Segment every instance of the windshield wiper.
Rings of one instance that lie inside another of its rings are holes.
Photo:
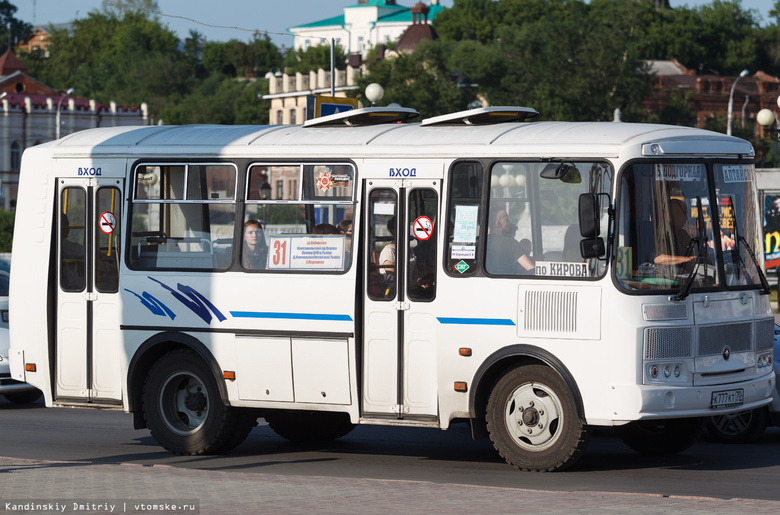
[[[682,301],[690,294],[690,290],[692,286],[693,280],[703,259],[703,255],[706,251],[708,239],[702,225],[702,214],[701,197],[697,195],[697,237],[692,239],[685,254],[687,257],[694,243],[698,244],[698,252],[694,264],[688,276],[681,286],[680,291],[671,299],[677,301]],[[705,262],[705,277],[706,275],[706,260]]]
[[[768,295],[770,292],[770,286],[767,279],[760,266],[754,252],[744,237],[739,235],[736,240],[736,249],[739,257],[739,243],[742,243],[750,256],[757,271],[762,286],[761,295]],[[740,256],[738,261],[742,261],[741,256]]]
[[[739,282],[742,268],[746,269],[745,264],[740,251],[740,243],[742,243],[750,256],[759,276],[762,286],[761,295],[768,295],[770,292],[770,287],[768,281],[759,264],[755,254],[745,238],[739,232],[739,225],[735,217],[733,221],[733,225],[735,234],[735,247],[733,250],[736,256],[736,260],[732,258],[737,268],[736,273]],[[736,213],[734,206],[733,199],[729,196],[728,198],[731,209],[731,213]]]
[[[708,239],[705,236],[702,243],[697,237],[691,241],[699,244],[699,250],[695,260],[694,265],[686,279],[681,286],[680,291],[671,299],[677,301],[682,301],[690,294],[690,290],[699,267],[702,262],[705,262],[705,275],[706,273],[706,263],[702,256],[705,253]]]

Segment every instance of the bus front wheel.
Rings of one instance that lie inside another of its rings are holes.
[[[164,355],[150,369],[143,389],[143,410],[147,426],[156,440],[165,448],[173,453],[185,455],[214,454],[226,452],[240,444],[256,424],[256,419],[251,413],[232,410],[222,401],[214,374],[198,354],[190,350],[177,350]]]
[[[488,401],[486,419],[489,436],[498,452],[510,464],[524,471],[557,471],[570,467],[580,458],[589,441],[590,431],[578,415],[573,396],[562,379],[554,370],[542,365],[529,365],[508,370],[495,384]]]

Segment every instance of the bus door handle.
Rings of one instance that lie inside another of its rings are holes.
[[[98,293],[94,292],[85,291],[83,295],[84,295],[84,299],[89,302],[90,301],[96,301],[98,298]]]

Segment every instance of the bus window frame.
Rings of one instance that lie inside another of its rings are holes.
[[[224,272],[232,268],[213,268],[159,267],[153,268],[137,266],[132,263],[133,236],[132,223],[136,204],[159,205],[234,205],[233,222],[233,242],[236,237],[236,225],[241,199],[237,196],[240,189],[241,173],[241,166],[232,160],[204,159],[185,160],[180,158],[175,158],[170,160],[160,159],[139,159],[132,163],[130,176],[132,192],[129,196],[125,222],[128,226],[124,236],[125,240],[124,261],[128,269],[136,271],[155,272],[165,272],[170,271],[208,273]],[[145,166],[171,167],[178,166],[184,167],[183,186],[183,199],[137,199],[137,185],[138,169]],[[188,199],[189,166],[225,166],[232,167],[234,174],[232,199]]]
[[[449,268],[449,259],[450,243],[448,234],[444,238],[442,247],[442,268],[448,276],[457,278],[478,277],[488,277],[494,279],[520,279],[592,282],[602,280],[609,272],[611,259],[609,244],[607,248],[607,255],[597,259],[606,263],[601,274],[585,277],[572,277],[528,274],[530,275],[505,275],[491,274],[486,270],[487,244],[490,220],[490,203],[491,199],[490,182],[493,169],[498,164],[515,164],[539,165],[545,163],[565,160],[566,162],[599,164],[608,170],[611,177],[609,188],[601,193],[608,193],[613,205],[616,205],[612,198],[618,175],[615,165],[610,159],[589,157],[571,157],[556,159],[518,159],[494,157],[490,158],[463,158],[455,160],[450,164],[447,174],[447,186],[443,192],[446,196],[446,209],[443,217],[449,225],[453,201],[451,193],[452,173],[457,164],[472,163],[482,166],[482,180],[478,219],[479,226],[476,254],[476,272],[461,274]],[[533,221],[541,218],[539,203],[527,195],[522,201],[528,203]],[[533,191],[530,186],[534,184],[538,193],[542,190],[538,186],[543,179],[537,174],[529,174],[525,177],[529,185],[527,189]],[[542,240],[542,224],[532,225],[531,230],[534,240]],[[615,235],[609,234],[606,241],[611,242]],[[608,230],[614,232],[611,222],[608,222]]]
[[[608,246],[614,250],[608,257],[611,270],[609,274],[616,290],[625,295],[638,296],[666,295],[675,294],[679,291],[680,287],[661,289],[630,289],[623,286],[617,274],[618,240],[620,233],[619,228],[624,214],[621,209],[623,200],[622,187],[622,182],[628,170],[637,163],[652,165],[657,164],[703,164],[707,175],[709,200],[717,199],[716,190],[715,164],[733,164],[756,165],[755,159],[748,159],[717,157],[672,157],[665,158],[636,158],[625,162],[616,175],[613,184],[615,191],[615,198],[613,202],[614,218],[612,225],[612,232],[609,236]],[[712,287],[704,287],[698,286],[690,293],[709,293],[733,291],[744,291],[755,290],[760,284],[737,285],[727,286],[725,279],[724,260],[722,253],[722,244],[720,240],[720,222],[719,217],[713,217],[713,231],[714,241],[718,258],[717,268],[721,278],[724,278],[718,286]],[[762,224],[757,228],[759,234],[764,238]],[[759,203],[761,196],[756,185],[756,198]],[[758,253],[752,249],[760,260]]]
[[[358,168],[354,162],[348,159],[332,160],[292,160],[287,159],[279,161],[253,160],[247,162],[245,167],[242,171],[243,191],[243,197],[239,199],[240,206],[237,215],[235,249],[243,249],[243,225],[247,220],[246,214],[248,206],[256,205],[277,206],[306,206],[307,220],[309,211],[313,211],[314,206],[353,206],[353,229],[356,225],[357,207],[356,197],[358,190]],[[314,166],[349,166],[352,171],[352,184],[350,200],[329,200],[326,196],[321,199],[303,200],[305,194],[304,187],[304,176],[305,168]],[[296,199],[249,199],[250,189],[250,173],[254,167],[278,168],[285,167],[296,168],[297,184]],[[351,248],[344,248],[350,255],[349,263],[345,263],[345,268],[341,270],[316,270],[252,269],[241,268],[241,250],[235,250],[236,264],[235,269],[250,274],[282,274],[305,275],[343,275],[349,273],[357,261],[357,243],[354,236],[351,240]],[[264,223],[263,230],[267,229]]]

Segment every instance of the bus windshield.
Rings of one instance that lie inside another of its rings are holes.
[[[758,219],[754,208],[756,196],[753,178],[755,171],[753,164],[715,164],[710,168],[703,163],[637,163],[628,168],[622,176],[618,220],[618,240],[616,273],[619,284],[628,290],[678,290],[682,288],[717,289],[761,285],[756,249],[761,249]]]

